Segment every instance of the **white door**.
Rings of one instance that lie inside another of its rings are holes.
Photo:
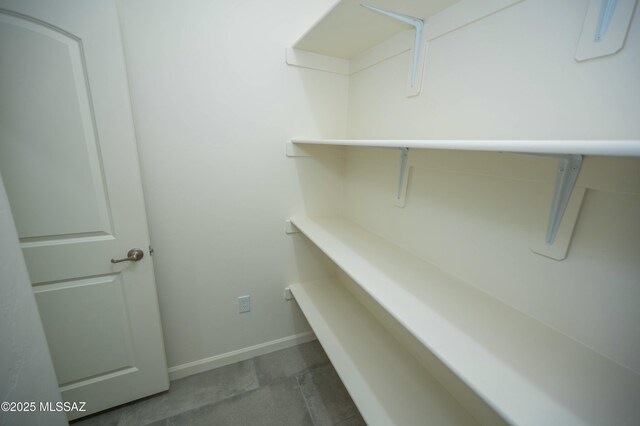
[[[63,397],[68,401],[86,401],[88,412],[69,416],[78,417],[167,389],[168,380],[137,153],[115,0],[0,0],[0,172],[4,180]],[[131,248],[140,248],[145,255],[141,260],[110,263],[111,258],[123,258]]]

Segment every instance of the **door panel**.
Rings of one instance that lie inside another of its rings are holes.
[[[86,401],[87,413],[71,413],[71,419],[168,389],[168,380],[152,262],[148,252],[149,240],[116,6],[114,0],[0,0],[0,172],[3,177],[62,393],[66,401]],[[109,259],[125,257],[130,248],[142,248],[146,255],[138,262],[111,263]]]
[[[34,290],[41,318],[47,337],[57,343],[51,346],[51,355],[54,362],[59,383],[61,388],[89,377],[96,377],[135,366],[132,347],[132,334],[130,329],[121,274],[36,286]],[[59,312],[65,312],[63,317]]]
[[[0,145],[0,168],[5,178],[19,236],[33,240],[60,238],[82,233],[111,234],[111,229],[103,177],[99,159],[94,121],[87,92],[88,84],[79,41],[70,35],[21,17],[0,15],[0,48],[2,52],[1,69],[5,77],[0,80],[0,92],[3,96],[2,111],[4,131],[11,135],[12,143]]]

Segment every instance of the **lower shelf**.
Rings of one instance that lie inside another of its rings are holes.
[[[347,219],[336,217],[319,218],[293,217],[291,222],[313,242],[381,308],[418,341],[423,348],[439,360],[450,372],[505,421],[520,425],[640,425],[640,375],[470,285]],[[463,401],[463,396],[449,388],[458,400]],[[465,402],[465,406],[471,411],[474,407]],[[439,374],[430,368],[431,375]],[[481,418],[475,410],[475,418]]]
[[[469,425],[478,423],[420,364],[340,283],[327,280],[314,282],[290,285],[291,291],[365,420],[370,425]]]

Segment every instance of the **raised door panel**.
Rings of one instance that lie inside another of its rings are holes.
[[[80,41],[70,34],[22,17],[0,14],[0,68],[5,75],[0,81],[0,91],[4,100],[0,104],[0,138],[5,142],[0,145],[0,164],[21,242],[47,241],[85,235],[109,235],[112,231],[93,115],[89,95],[89,88]]]
[[[127,310],[126,295],[121,274],[37,286],[34,290],[42,322],[48,339],[58,342],[51,346],[51,352],[60,386],[65,387],[86,379],[117,373],[136,368],[132,343],[132,337]]]

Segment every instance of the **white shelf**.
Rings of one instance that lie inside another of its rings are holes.
[[[407,96],[416,96],[421,92],[422,77],[426,53],[425,47],[428,42],[447,33],[490,15],[522,0],[437,0],[433,1],[415,0],[376,0],[372,2],[357,0],[340,0],[291,47],[287,49],[286,60],[288,65],[350,75],[411,49],[412,53],[411,71],[407,89]]]
[[[561,155],[572,154],[614,156],[631,156],[636,157],[640,156],[640,140],[425,140],[351,139],[292,139],[292,143],[300,145],[304,144],[319,145],[334,145],[368,147],[440,149],[453,150],[488,151],[535,154],[548,154]]]
[[[456,425],[477,424],[464,408],[430,375],[420,365],[375,319],[342,285],[327,281],[291,285],[290,287],[298,303],[368,425],[423,425],[428,418],[435,425]]]
[[[358,226],[340,218],[311,219],[306,217],[293,217],[292,222],[365,291],[457,376],[510,423],[521,425],[624,424],[638,424],[640,417],[640,378],[636,373],[617,364],[571,339],[529,317]]]
[[[411,26],[370,11],[365,9],[361,6],[362,0],[344,0],[339,2],[297,41],[293,47],[302,50],[345,59],[350,59],[359,53],[369,49],[396,34],[411,28]],[[400,13],[425,19],[456,3],[459,0],[441,0],[434,2],[426,2],[422,0],[376,0],[371,3],[379,7],[396,11]]]
[[[585,189],[576,191],[578,195],[572,196],[584,155],[640,157],[640,140],[401,140],[379,139],[293,139],[287,145],[287,156],[309,156],[300,146],[307,145],[322,145],[391,148],[403,149],[405,155],[407,148],[479,151],[506,152],[559,157],[554,193],[551,204],[546,232],[542,243],[536,243],[532,248],[533,252],[562,261],[566,257]],[[406,170],[406,155],[402,159],[396,197],[396,205],[403,207],[407,181],[404,174]],[[574,212],[569,228],[571,232],[559,241],[555,241],[567,209]]]

